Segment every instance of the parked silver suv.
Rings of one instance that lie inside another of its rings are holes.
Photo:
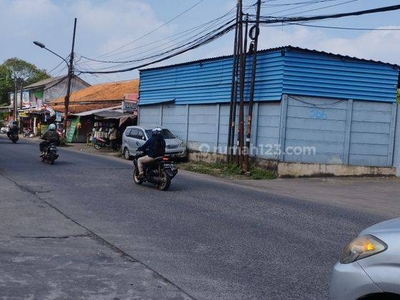
[[[121,147],[125,159],[130,159],[133,154],[137,151],[137,148],[144,144],[151,136],[151,132],[152,128],[145,128],[138,126],[128,126],[125,130],[122,136],[122,147]],[[174,159],[181,159],[183,160],[187,158],[187,149],[186,145],[183,141],[179,139],[169,130],[165,128],[162,128],[162,135],[165,140],[166,144],[166,154],[170,155]]]

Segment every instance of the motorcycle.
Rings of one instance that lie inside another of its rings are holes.
[[[26,137],[33,137],[34,135],[34,133],[32,129],[30,128],[26,128],[28,129],[24,129],[23,132],[23,136]]]
[[[1,127],[0,132],[1,133],[5,134],[8,133],[9,129],[9,127]]]
[[[112,146],[111,141],[107,138],[94,137],[93,141],[93,145],[96,150],[99,150],[105,147],[112,149]],[[119,147],[119,145],[116,144],[115,147],[117,150]]]
[[[19,139],[18,133],[13,133],[11,130],[7,132],[7,135],[10,140],[14,143],[16,143]]]
[[[139,158],[146,154],[142,152],[137,152],[133,159],[134,168],[133,175],[133,181],[137,184],[142,184],[143,182],[147,182],[152,183],[157,186],[159,190],[166,191],[170,187],[171,181],[179,171],[176,169],[171,161],[169,156],[164,156],[155,158],[153,162],[144,165],[144,176],[139,178],[138,161]]]
[[[57,148],[56,143],[50,143],[47,147],[47,149],[41,154],[42,162],[46,162],[45,161],[51,164],[51,165],[55,163],[53,162],[59,157]]]

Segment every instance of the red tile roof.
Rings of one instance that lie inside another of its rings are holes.
[[[134,80],[100,84],[91,86],[80,90],[76,92],[71,93],[69,105],[69,113],[77,113],[90,110],[114,107],[122,103],[126,94],[131,94],[138,93],[139,83],[139,79]],[[64,103],[64,96],[50,101],[50,106],[56,111],[64,112],[65,108]]]

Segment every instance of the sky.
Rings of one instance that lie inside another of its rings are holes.
[[[33,64],[38,68],[45,70],[52,76],[66,75],[73,40],[74,24],[76,18],[76,29],[74,49],[74,73],[90,84],[128,80],[139,78],[139,70],[142,69],[228,55],[232,55],[234,47],[234,30],[197,48],[154,64],[148,64],[164,57],[178,49],[183,49],[197,39],[211,32],[235,19],[238,0],[0,0],[0,64],[10,58],[18,58]],[[267,49],[289,45],[314,50],[400,65],[400,10],[292,24],[276,23],[260,27],[260,35],[258,49]],[[400,1],[389,0],[262,0],[261,15],[265,17],[303,17],[327,15],[351,12],[396,5],[400,5]],[[255,6],[256,0],[243,0],[243,12],[252,15],[256,15]],[[33,41],[39,41],[58,56],[33,44]],[[113,73],[103,74],[84,73],[97,71]],[[134,69],[129,71],[119,72],[127,69]]]

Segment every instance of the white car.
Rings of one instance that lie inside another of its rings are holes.
[[[138,147],[142,146],[151,136],[152,128],[145,128],[138,126],[128,126],[125,130],[122,136],[122,144],[121,148],[125,159],[130,159],[136,152]],[[185,160],[187,157],[187,148],[185,143],[174,135],[171,131],[165,128],[162,128],[162,135],[165,140],[166,144],[166,153],[173,159],[178,159]]]
[[[341,255],[340,261],[336,263],[333,269],[330,285],[330,300],[389,300],[400,299],[400,218],[397,218],[376,224],[362,231],[359,236],[349,243],[344,249]]]

